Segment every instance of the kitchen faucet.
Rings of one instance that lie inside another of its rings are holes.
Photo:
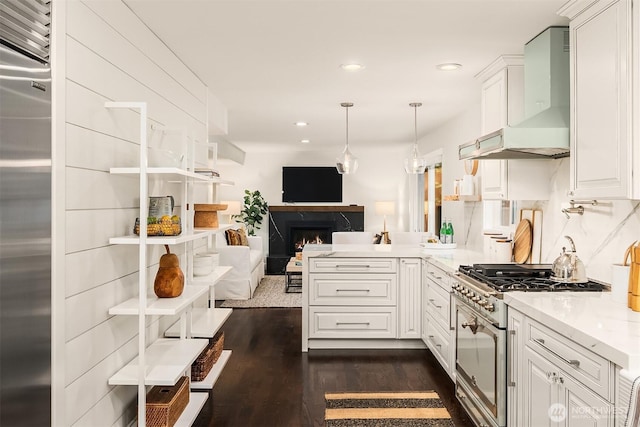
[[[597,206],[598,204],[597,200],[583,201],[578,201],[570,200],[570,208],[563,208],[560,212],[564,213],[568,220],[570,218],[570,214],[576,214],[583,215],[585,208],[581,204],[590,204],[593,206]],[[578,207],[574,205],[579,204]]]

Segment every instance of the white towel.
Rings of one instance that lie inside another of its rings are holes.
[[[630,379],[634,377],[634,378],[629,398],[629,405],[627,413],[626,420],[624,426],[627,427],[636,427],[640,426],[640,376],[636,377],[635,378],[635,374],[631,375],[631,373],[623,369],[620,373],[621,376],[625,376]]]

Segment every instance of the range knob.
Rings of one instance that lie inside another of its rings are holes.
[[[489,303],[486,303],[484,307],[487,311],[492,312],[496,309],[495,308],[493,304]]]
[[[478,303],[481,299],[480,297],[476,295],[477,296],[475,296],[470,299],[474,302]]]

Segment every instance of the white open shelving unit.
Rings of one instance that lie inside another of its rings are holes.
[[[179,130],[183,136],[182,144],[185,153],[191,153],[191,164],[185,168],[171,167],[147,167],[147,104],[143,102],[105,102],[105,108],[116,108],[136,110],[140,116],[140,150],[139,167],[115,167],[110,169],[110,174],[139,176],[140,209],[139,216],[140,224],[146,224],[148,215],[148,177],[160,178],[170,183],[181,183],[185,201],[182,206],[183,232],[177,236],[147,236],[147,227],[140,227],[140,235],[130,235],[109,238],[109,244],[128,245],[139,245],[139,280],[137,296],[110,308],[108,314],[138,316],[138,355],[108,379],[109,385],[129,385],[138,387],[137,409],[137,426],[142,427],[146,426],[146,395],[148,386],[174,386],[181,376],[190,376],[190,367],[197,357],[231,314],[232,310],[212,307],[194,309],[193,304],[209,292],[209,305],[215,296],[214,285],[230,271],[232,267],[219,267],[207,277],[193,277],[191,265],[193,246],[190,242],[200,239],[207,239],[235,225],[222,223],[217,229],[195,229],[186,209],[189,204],[191,184],[233,185],[233,182],[192,172],[194,168],[194,149],[187,144],[186,130]],[[186,250],[188,261],[185,287],[181,296],[174,298],[157,298],[147,287],[147,245],[171,245],[188,244]],[[166,316],[180,316],[179,320],[169,328],[165,336],[147,346],[146,326],[147,316]],[[209,397],[209,393],[191,391],[188,405],[175,425],[187,427],[191,425]],[[231,350],[224,350],[217,363],[205,380],[191,384],[191,390],[211,390],[231,355]]]

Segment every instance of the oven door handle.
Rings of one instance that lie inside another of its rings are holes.
[[[461,324],[461,327],[464,328],[469,327],[474,336],[476,334],[479,326],[478,323],[478,318],[474,316],[470,321],[465,322]]]

